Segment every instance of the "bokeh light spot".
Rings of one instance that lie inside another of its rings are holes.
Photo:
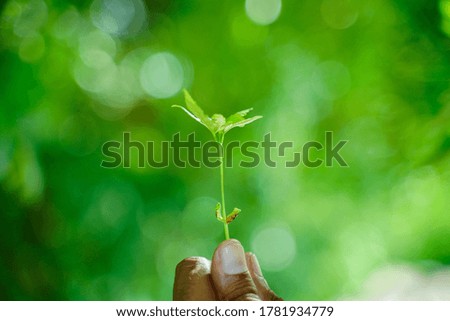
[[[445,19],[450,19],[450,0],[441,0],[439,4],[440,10]]]
[[[423,267],[409,264],[395,265],[391,264],[387,264],[373,271],[364,283],[362,289],[357,298],[364,300],[414,300],[450,300],[450,294],[449,287],[450,285],[450,270],[447,268],[441,268],[431,273],[426,273]]]
[[[53,28],[53,32],[56,37],[60,39],[65,39],[69,38],[77,34],[78,28],[82,27],[82,19],[79,12],[74,8],[72,7],[60,15],[54,24]]]
[[[19,55],[22,60],[29,63],[38,61],[42,57],[45,52],[45,42],[43,37],[39,33],[34,33],[23,38],[21,43],[19,47]]]
[[[294,237],[291,231],[283,227],[266,227],[268,228],[263,228],[256,232],[256,233],[252,239],[252,249],[256,254],[262,266],[266,269],[272,271],[280,271],[289,265],[294,259],[296,251],[296,245]]]
[[[441,27],[444,32],[448,35],[450,35],[450,0],[441,0],[439,3],[439,8],[442,16]]]
[[[128,53],[121,61],[119,65],[121,83],[121,87],[124,92],[135,99],[142,98],[145,94],[141,86],[140,81],[140,70],[144,61],[147,59],[150,54],[150,50],[147,48],[138,48]]]
[[[86,63],[85,58],[90,55],[91,51],[99,50],[103,51],[113,58],[116,54],[117,48],[115,40],[107,34],[101,31],[93,31],[79,38],[79,50],[80,56]]]
[[[48,10],[47,6],[45,2],[41,0],[31,0],[25,4],[21,4],[20,7],[18,16],[14,23],[14,30],[15,34],[22,37],[27,36],[35,32],[44,25],[47,20],[48,14]]]
[[[143,64],[140,71],[140,82],[142,87],[146,93],[155,98],[168,98],[175,95],[182,89],[184,81],[184,73],[183,68],[180,62],[173,54],[166,52],[162,52],[151,55]]]
[[[142,1],[138,0],[95,0],[91,6],[91,19],[94,25],[101,30],[110,34],[119,35],[134,34],[141,30],[147,18],[146,13],[146,9]]]
[[[95,93],[99,93],[103,92],[107,90],[113,86],[116,78],[117,72],[116,66],[112,63],[104,66],[101,70],[92,68],[88,66],[82,61],[77,61],[75,62],[73,71],[75,80],[80,87],[85,90],[89,92]]]
[[[277,20],[281,12],[282,4],[281,0],[246,0],[245,5],[246,12],[249,18],[256,23],[262,25],[267,25],[272,23]]]
[[[321,11],[323,20],[332,28],[337,29],[344,29],[348,28],[353,25],[356,21],[358,17],[359,13],[353,0],[324,0],[321,7]]]
[[[80,38],[78,51],[79,49],[80,58],[74,63],[74,77],[79,86],[88,92],[97,93],[104,93],[113,88],[118,78],[117,66],[115,64],[113,58],[116,53],[116,43],[109,35],[101,31],[94,31]]]

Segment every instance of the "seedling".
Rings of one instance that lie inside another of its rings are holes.
[[[239,208],[235,208],[228,214],[226,214],[225,202],[224,179],[224,164],[226,155],[225,155],[223,146],[225,134],[235,127],[243,127],[263,117],[261,116],[256,116],[249,118],[244,117],[253,109],[251,108],[240,111],[226,118],[221,114],[215,114],[210,117],[204,113],[204,112],[185,89],[184,92],[186,107],[175,105],[171,106],[180,108],[186,112],[191,117],[198,122],[206,127],[211,133],[215,141],[219,144],[220,172],[221,203],[217,203],[215,210],[215,214],[218,221],[222,222],[224,225],[225,239],[229,239],[229,231],[228,224],[235,220],[238,215],[241,211]]]

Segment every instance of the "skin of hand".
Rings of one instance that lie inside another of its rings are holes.
[[[282,300],[269,287],[263,276],[257,259],[254,254],[249,252],[245,253],[243,248],[240,242],[234,239],[230,239],[222,242],[217,248],[214,253],[211,261],[202,257],[190,257],[183,260],[176,267],[175,279],[173,293],[173,300],[180,301],[212,301],[216,300],[231,301],[258,301],[262,300],[267,301],[273,301]]]

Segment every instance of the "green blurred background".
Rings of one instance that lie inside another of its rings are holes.
[[[243,212],[230,227],[232,237],[240,239],[247,250],[255,252],[273,289],[287,300],[430,298],[450,299],[450,0],[417,0],[301,0],[194,1],[174,0],[97,0],[93,1],[10,0],[0,4],[0,213],[0,300],[170,300],[175,266],[181,259],[192,255],[209,257],[223,237],[222,225],[214,219],[214,207],[219,197],[219,169],[193,168],[138,169],[135,158],[132,168],[105,169],[100,167],[102,143],[121,138],[123,131],[130,131],[133,139],[145,142],[167,140],[180,130],[183,137],[195,130],[202,142],[211,138],[205,128],[168,106],[183,103],[181,89],[187,87],[206,112],[228,114],[250,107],[265,118],[249,126],[229,133],[228,140],[259,140],[269,131],[275,141],[292,141],[299,147],[309,140],[324,141],[324,131],[333,131],[336,139],[350,140],[341,152],[350,167],[288,168],[268,168],[264,164],[252,169],[226,169],[227,207],[239,206]]]

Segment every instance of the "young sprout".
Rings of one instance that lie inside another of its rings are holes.
[[[171,106],[180,108],[186,112],[191,117],[207,128],[211,132],[214,139],[219,145],[220,155],[219,153],[220,163],[220,178],[221,202],[217,203],[215,210],[216,219],[224,224],[225,239],[229,239],[229,231],[228,224],[232,222],[242,210],[235,208],[230,214],[226,215],[225,203],[224,180],[224,164],[226,155],[225,155],[223,146],[225,134],[232,129],[236,127],[242,127],[258,119],[262,118],[262,116],[256,116],[249,118],[244,118],[252,109],[252,108],[240,111],[226,118],[220,114],[215,114],[210,117],[204,113],[204,112],[193,99],[185,89],[184,92],[186,107],[175,105]]]

